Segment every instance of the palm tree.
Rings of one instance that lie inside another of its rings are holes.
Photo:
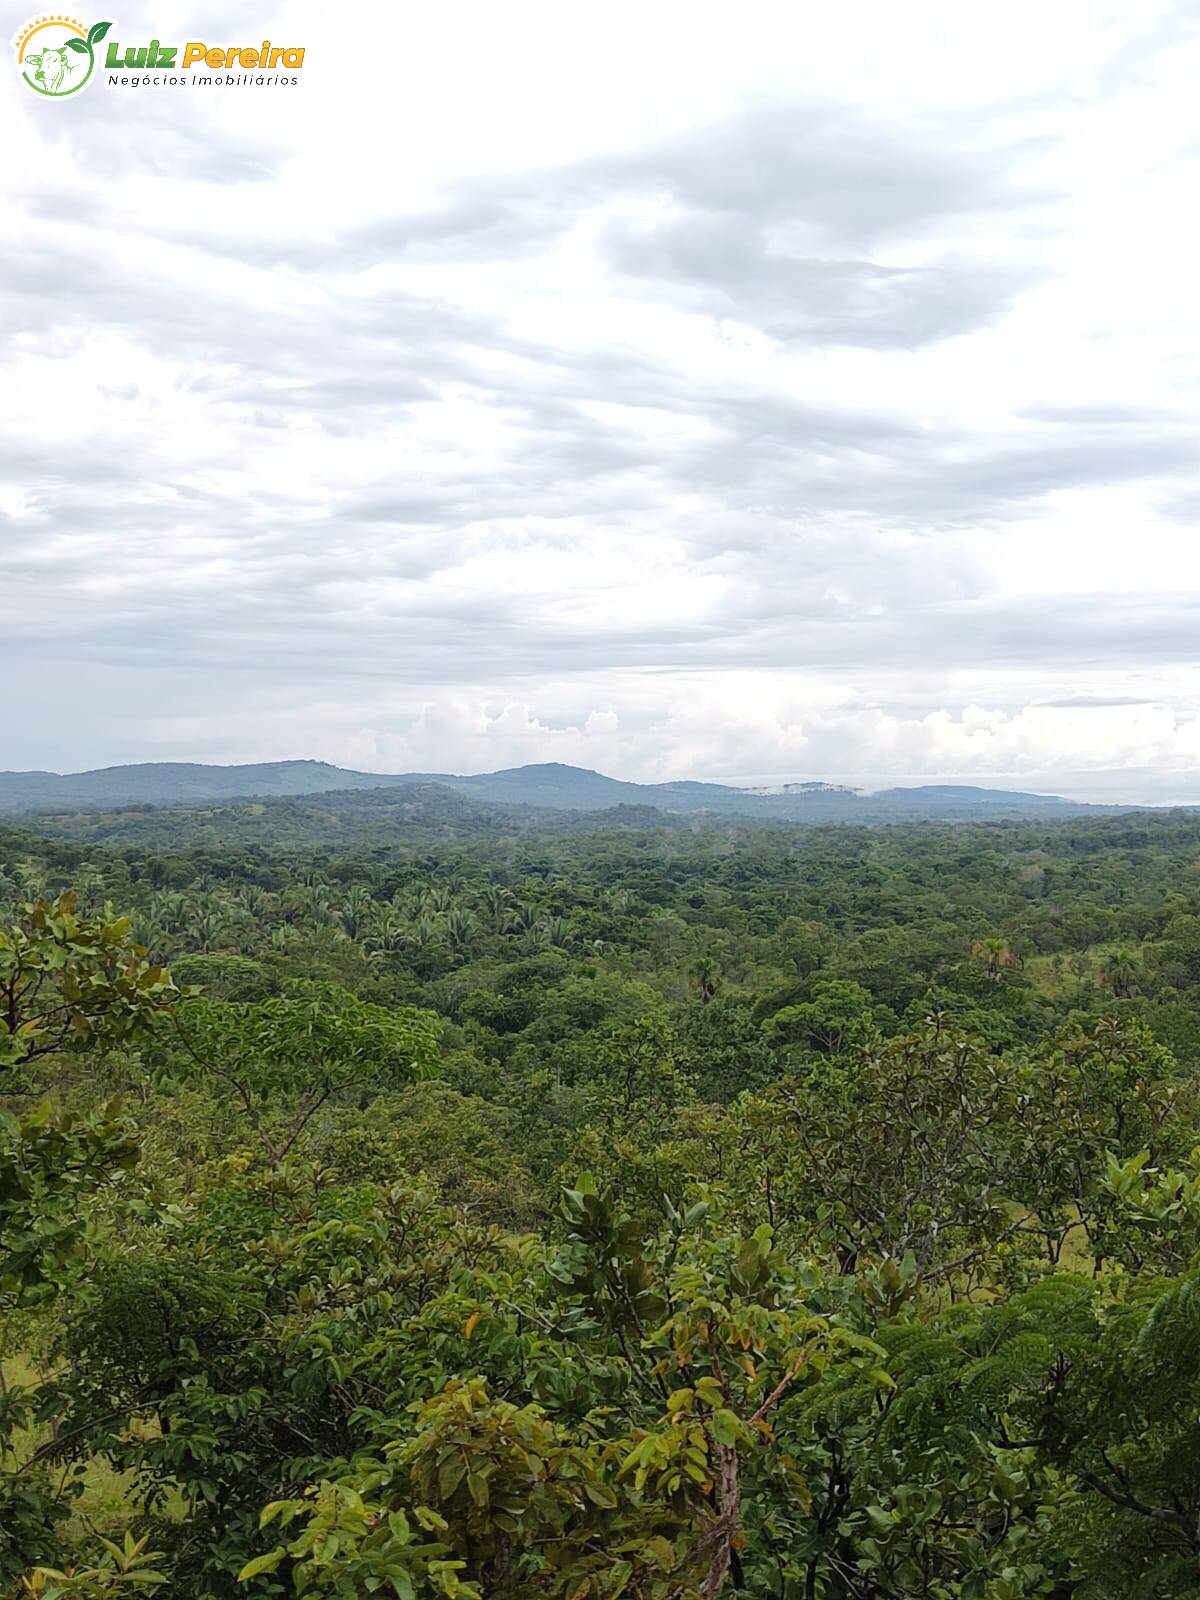
[[[526,935],[532,932],[538,921],[536,909],[524,903],[518,903],[508,913],[503,930],[510,934]]]
[[[274,896],[259,886],[251,884],[244,887],[239,898],[244,909],[255,923],[261,924],[270,920],[275,909]]]
[[[195,946],[201,953],[211,953],[220,943],[228,930],[228,923],[218,910],[211,906],[203,906],[190,921],[188,931]]]
[[[496,923],[500,922],[510,902],[509,892],[499,884],[489,883],[482,888],[479,897],[480,905]]]
[[[402,948],[408,935],[408,923],[396,910],[389,906],[377,912],[362,939],[362,945],[369,957],[378,957],[396,952]]]
[[[1136,954],[1126,947],[1118,947],[1104,956],[1100,971],[1101,980],[1110,988],[1115,998],[1130,998],[1136,992],[1136,979],[1141,968]]]
[[[186,924],[189,914],[189,904],[186,896],[181,891],[161,891],[151,894],[148,911],[149,917],[170,933],[178,933]]]
[[[549,947],[564,948],[570,943],[573,931],[570,921],[562,917],[550,915],[543,918],[537,925],[537,931]]]
[[[147,913],[140,913],[135,918],[135,928],[138,941],[154,954],[160,956],[167,947],[170,936],[162,924],[157,922]]]
[[[1004,939],[998,936],[990,936],[975,941],[972,947],[972,956],[985,963],[987,976],[992,981],[999,981],[1005,969],[1020,965],[1019,957],[1013,952]]]
[[[710,955],[702,955],[696,960],[691,969],[691,976],[696,981],[701,1005],[707,1005],[715,995],[718,979],[716,964]]]
[[[317,884],[305,890],[302,905],[302,920],[306,920],[318,926],[328,926],[333,917],[333,905],[325,885]]]
[[[450,942],[458,948],[468,944],[477,931],[477,922],[471,912],[462,907],[456,906],[446,912],[443,921]]]
[[[371,892],[356,884],[349,891],[335,915],[338,924],[348,939],[355,941],[360,940],[367,928],[373,907]]]

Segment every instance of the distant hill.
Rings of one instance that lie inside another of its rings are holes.
[[[559,763],[534,764],[475,776],[440,773],[379,774],[354,771],[309,759],[282,762],[224,766],[195,763],[142,763],[67,774],[44,772],[0,772],[0,811],[11,813],[59,813],[100,810],[143,804],[159,807],[213,804],[236,799],[292,798],[341,792],[438,786],[487,804],[592,812],[627,806],[672,813],[736,814],[764,820],[877,823],[892,820],[974,820],[984,816],[1014,817],[1089,814],[1135,808],[1089,806],[1048,795],[959,785],[935,785],[889,789],[873,794],[821,783],[786,784],[767,791],[691,781],[641,785]]]
[[[0,772],[0,811],[55,807],[72,808],[145,803],[159,805],[248,797],[313,794],[336,790],[374,788],[418,781],[350,771],[319,761],[295,760],[282,762],[224,766],[195,763],[145,763],[110,767],[63,775],[50,772]]]

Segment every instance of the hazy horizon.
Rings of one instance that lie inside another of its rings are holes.
[[[817,773],[801,772],[730,774],[717,775],[701,772],[685,775],[692,780],[742,788],[816,782],[856,789],[867,795],[888,789],[941,785],[957,785],[1057,795],[1065,799],[1100,804],[1119,804],[1151,807],[1200,806],[1200,783],[1187,774],[1157,774],[1154,779],[1161,787],[1153,798],[1139,798],[1131,782],[1121,780],[1126,776],[1109,773],[997,774],[985,780],[977,774],[952,773],[903,777],[874,773]],[[6,769],[0,776],[15,772],[52,774],[62,776],[144,763],[137,762],[103,762],[88,768]],[[451,776],[481,775],[501,770],[493,767],[464,766],[407,770],[441,772]],[[611,778],[634,783],[678,780],[644,780],[628,773],[592,768]],[[261,764],[253,762],[221,761],[188,762],[186,758],[169,758],[186,765],[229,766]],[[382,776],[404,775],[402,769],[369,767],[350,769]],[[266,757],[263,764],[291,761],[323,761],[319,756]]]
[[[779,3],[575,8],[528,0],[501,12],[472,0],[406,18],[370,3],[354,25],[390,42],[368,85],[349,63],[343,19],[309,0],[248,14],[137,1],[114,24],[121,39],[252,33],[305,46],[304,80],[286,93],[91,89],[53,105],[9,77],[0,101],[10,251],[0,280],[5,378],[0,408],[0,583],[10,678],[0,768],[69,771],[143,760],[253,761],[313,756],[356,769],[478,771],[556,760],[644,782],[764,774],[874,785],[956,782],[1146,803],[1200,800],[1199,342],[1195,201],[1200,175],[1200,12],[1192,0],[1011,5],[1001,16],[935,0],[814,12]]]

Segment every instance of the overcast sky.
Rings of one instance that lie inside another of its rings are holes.
[[[89,89],[57,105],[27,92],[11,64],[0,88],[3,295],[0,306],[0,628],[6,665],[0,767],[67,769],[146,759],[238,761],[310,756],[371,770],[480,770],[553,759],[639,779],[833,777],[871,783],[958,778],[1100,797],[1200,800],[1200,0],[853,3],[635,0],[329,6],[121,2],[111,38],[303,45],[307,61],[294,88]]]

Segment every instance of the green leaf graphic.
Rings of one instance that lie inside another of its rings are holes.
[[[112,21],[103,21],[92,25],[88,32],[87,37],[88,44],[93,45],[103,38],[112,26]]]
[[[88,53],[89,46],[82,40],[78,38],[72,37],[66,41],[66,47],[80,53]]]

